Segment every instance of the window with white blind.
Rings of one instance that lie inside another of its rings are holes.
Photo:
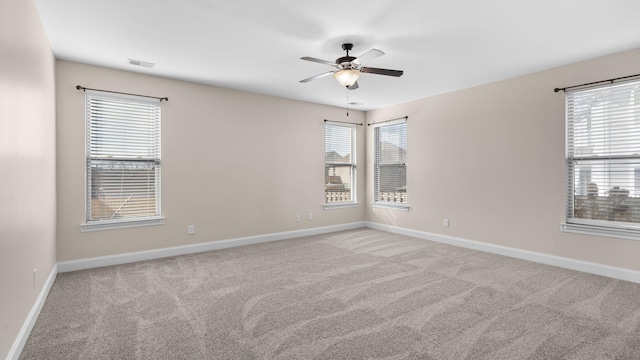
[[[160,100],[151,98],[107,93],[87,90],[86,95],[86,224],[82,225],[82,231],[89,231],[123,227],[163,224],[160,209],[160,195],[161,153],[160,149],[161,121]]]
[[[407,198],[406,167],[407,145],[407,135],[406,120],[404,119],[399,121],[387,122],[377,125],[374,130],[375,134],[374,187],[374,205],[391,207],[406,210],[408,209]]]
[[[628,82],[619,82],[602,86],[566,92],[566,157],[568,176],[567,224],[563,225],[564,230],[625,237],[640,237],[640,80]]]
[[[356,204],[356,162],[355,158],[356,140],[356,125],[326,122],[325,125],[325,208],[343,207]]]

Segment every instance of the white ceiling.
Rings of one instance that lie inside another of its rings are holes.
[[[299,60],[303,55],[333,61],[344,54],[340,44],[347,42],[355,44],[351,55],[357,56],[374,47],[387,54],[363,65],[373,67],[404,70],[404,75],[399,78],[364,73],[359,80],[360,88],[349,92],[349,101],[363,103],[357,109],[370,110],[622,51],[640,47],[640,0],[634,0],[379,0],[325,0],[321,1],[287,0],[34,0],[39,12],[56,58],[305,101],[346,107],[347,93],[331,76],[303,84],[298,81],[331,70],[327,65]],[[128,58],[154,63],[156,68],[150,69],[128,65]]]

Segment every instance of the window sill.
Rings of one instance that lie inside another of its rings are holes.
[[[89,222],[84,224],[80,224],[80,232],[88,232],[108,230],[148,226],[163,225],[165,221],[164,217],[159,216],[157,217],[153,217],[134,219],[127,219],[109,220]]]
[[[565,224],[561,224],[561,231],[565,232],[583,234],[588,235],[612,237],[633,240],[640,240],[640,230],[625,229],[588,225],[563,223]]]
[[[324,210],[328,210],[346,208],[353,208],[358,207],[359,204],[356,202],[346,202],[344,203],[338,203],[324,204],[323,207]]]
[[[409,211],[409,205],[405,203],[401,204],[393,203],[375,202],[371,205],[375,208],[380,208],[396,210],[403,211]]]

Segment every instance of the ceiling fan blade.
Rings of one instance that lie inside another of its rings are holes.
[[[335,72],[331,71],[329,72],[328,72],[316,75],[299,81],[302,83],[305,83],[313,80],[331,75]]]
[[[301,57],[302,60],[304,60],[319,63],[328,65],[336,67],[336,63],[331,61],[324,60],[311,57]]]
[[[367,62],[377,58],[385,54],[383,51],[376,49],[371,49],[354,60],[351,62],[356,64],[361,65],[365,62]]]
[[[385,69],[366,67],[364,67],[359,70],[364,73],[369,73],[383,75],[399,77],[403,75],[403,71],[401,70],[397,70]]]
[[[354,84],[349,87],[348,86],[348,90],[355,90],[359,88],[359,86],[357,80]]]

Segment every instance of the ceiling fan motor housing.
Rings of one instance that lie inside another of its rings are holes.
[[[356,59],[356,57],[350,56],[345,56],[337,59],[336,60],[336,64],[342,69],[350,68],[354,68],[352,65],[352,61]]]

